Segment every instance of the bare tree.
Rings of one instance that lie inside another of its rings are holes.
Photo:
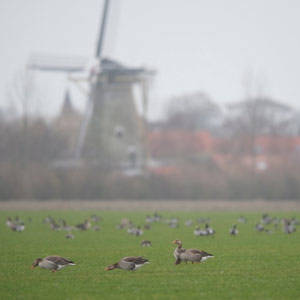
[[[25,69],[17,72],[12,79],[8,87],[7,100],[9,103],[8,107],[10,108],[10,111],[15,117],[20,118],[20,117],[25,121],[27,120],[29,115],[32,115],[36,113],[37,105],[37,87],[35,82],[34,73],[29,70]]]
[[[280,103],[268,98],[252,98],[244,101],[228,105],[227,107],[229,111],[227,122],[228,127],[234,135],[251,135],[255,136],[260,135],[284,135],[291,134],[291,125],[295,112],[290,106]]]
[[[206,129],[207,130],[214,129],[220,123],[221,115],[221,111],[218,105],[215,103],[204,93],[199,92],[194,94],[180,96],[178,97],[172,98],[169,102],[166,110],[167,118],[166,124],[167,128],[179,129],[192,130]]]
[[[233,158],[249,156],[252,165],[252,169],[260,168],[257,159],[259,155],[265,155],[277,152],[278,138],[285,136],[289,136],[293,133],[295,110],[289,106],[286,105],[268,98],[256,97],[257,98],[252,98],[236,103],[228,105],[228,115],[225,124],[226,129],[229,134],[229,142],[227,146],[227,152]],[[261,140],[265,140],[267,144],[268,150],[263,147]],[[261,167],[265,167],[263,163]]]
[[[48,124],[41,116],[37,115],[38,107],[38,94],[33,73],[25,70],[16,74],[9,86],[7,97],[9,106],[3,119],[1,131],[2,139],[0,150],[0,158],[10,159],[16,162],[18,161],[24,167],[29,161],[40,161],[51,160],[60,152],[60,148],[64,147],[65,143],[60,136],[56,136],[51,124]]]

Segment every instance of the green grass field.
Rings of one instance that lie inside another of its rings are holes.
[[[14,299],[76,299],[80,300],[89,299],[300,299],[300,248],[299,227],[296,233],[289,235],[284,234],[281,229],[271,234],[259,233],[254,230],[254,223],[261,219],[261,214],[255,213],[243,214],[249,219],[247,224],[238,223],[239,235],[235,237],[228,234],[229,227],[239,218],[240,213],[203,213],[197,212],[185,213],[162,213],[163,217],[179,216],[180,220],[180,228],[173,229],[162,223],[154,223],[150,231],[144,230],[144,236],[138,237],[129,235],[126,230],[117,230],[116,226],[123,217],[127,217],[136,224],[144,225],[147,212],[17,212],[0,212],[0,298],[5,300]],[[49,214],[56,219],[63,217],[71,226],[81,222],[93,213],[102,216],[101,228],[99,232],[90,230],[85,232],[74,231],[75,240],[64,239],[66,232],[57,232],[51,231],[48,224],[43,224],[42,220]],[[214,254],[214,258],[199,264],[182,264],[175,266],[173,253],[176,246],[171,243],[174,239],[182,239],[184,248],[197,248]],[[34,259],[50,255],[60,255],[75,261],[76,265],[54,273],[38,267],[33,272],[30,268]],[[137,256],[144,255],[151,263],[136,271],[130,272],[122,270],[104,271],[105,267],[125,256]],[[184,221],[191,218],[195,220],[200,216],[212,218],[210,224],[217,232],[214,237],[197,237],[193,235],[194,226],[186,228]],[[7,216],[17,215],[25,221],[26,230],[20,233],[11,231],[5,224]],[[300,217],[300,213],[273,213],[272,216],[283,217]],[[139,243],[144,239],[151,239],[152,247],[142,248]],[[33,220],[32,224],[27,222],[29,215]]]

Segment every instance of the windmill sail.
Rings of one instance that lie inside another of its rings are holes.
[[[108,14],[109,4],[110,1],[109,0],[105,0],[103,11],[102,20],[100,29],[100,33],[98,42],[96,52],[96,57],[100,59],[101,59],[102,55],[102,52],[104,40],[106,26]]]
[[[112,60],[102,58],[104,39],[110,0],[105,0],[104,3],[98,42],[96,48],[95,57],[97,64],[95,68],[91,71],[89,79],[89,89],[86,110],[82,118],[76,141],[72,163],[77,163],[82,160],[96,161],[99,164],[112,168],[128,167],[133,169],[145,166],[147,149],[146,145],[144,121],[139,115],[135,106],[135,100],[133,94],[133,85],[138,83],[143,91],[143,107],[145,112],[147,104],[146,80],[154,73],[143,68],[128,68],[117,62]],[[66,57],[42,56],[32,56],[27,67],[43,71],[50,71],[72,73],[86,70],[87,61],[83,59]],[[78,80],[73,77],[73,81],[80,87]]]
[[[87,59],[79,57],[62,56],[54,55],[47,55],[35,54],[30,57],[26,68],[31,69],[44,71],[67,72],[83,72],[87,64]]]
[[[74,152],[74,157],[76,161],[81,158],[83,146],[86,136],[88,125],[93,112],[94,107],[94,103],[96,95],[96,86],[94,81],[91,81],[91,85],[90,90],[88,97],[88,101],[83,119],[80,128]],[[99,37],[95,55],[99,62],[99,65],[101,65],[101,58],[104,40],[105,31],[107,20],[109,5],[110,0],[105,0],[103,8],[102,20],[101,23]]]

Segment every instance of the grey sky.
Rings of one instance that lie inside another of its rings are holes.
[[[247,79],[251,73],[255,87],[260,85],[264,94],[299,108],[300,92],[300,33],[300,1],[296,0],[111,0],[112,4],[109,16],[109,26],[105,42],[104,54],[129,66],[147,66],[158,71],[151,93],[151,116],[158,116],[164,106],[165,100],[174,95],[204,91],[220,104],[236,101],[245,96]],[[93,56],[97,40],[103,0],[0,0],[0,106],[7,106],[6,90],[13,78],[24,66],[30,54],[35,53],[78,55],[89,58]],[[67,81],[64,75],[36,74],[37,82],[43,100],[39,99],[39,109],[53,114],[59,108]],[[72,86],[72,93],[76,106],[83,108],[84,100]]]

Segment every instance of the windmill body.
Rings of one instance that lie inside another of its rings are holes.
[[[118,167],[127,168],[143,167],[145,164],[145,151],[144,132],[145,130],[142,118],[138,115],[133,94],[133,84],[139,83],[148,72],[144,69],[127,68],[116,62],[108,59],[102,59],[101,72],[96,75],[96,82],[94,83],[93,110],[86,133],[81,155],[83,159],[93,160],[105,166],[114,168]],[[115,132],[119,128],[123,132]]]

